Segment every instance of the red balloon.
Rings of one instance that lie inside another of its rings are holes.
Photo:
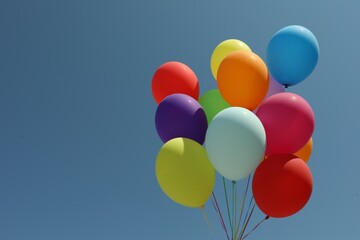
[[[295,156],[288,154],[280,154],[268,157],[259,165],[254,174],[252,185],[253,196],[259,208],[267,215],[271,217],[278,218],[287,217],[294,214],[302,209],[306,204],[311,196],[313,184],[312,175],[310,170],[306,163],[301,159]]]
[[[194,72],[186,65],[182,63],[178,62],[167,62],[160,66],[155,72],[152,81],[152,90],[153,96],[158,105],[165,97],[175,93],[181,93],[190,96],[196,100],[198,100],[199,94],[199,85],[198,80]]]
[[[288,92],[284,92],[273,95],[263,102],[258,109],[256,114],[261,121],[265,129],[267,143],[265,155],[270,156],[276,154],[293,154],[302,148],[310,139],[313,133],[315,125],[315,117],[312,108],[306,100],[300,96],[296,94]]]

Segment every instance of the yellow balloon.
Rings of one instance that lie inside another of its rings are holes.
[[[215,182],[215,171],[208,158],[205,149],[198,143],[190,139],[184,138],[176,138],[169,141],[163,145],[158,154],[156,162],[156,174],[157,180],[162,190],[169,198],[178,203],[188,207],[200,207],[206,203],[212,192]]]
[[[235,39],[229,39],[222,42],[215,48],[211,57],[211,63],[210,61],[211,69],[212,73],[216,81],[217,79],[217,72],[220,64],[225,57],[231,53],[232,53],[239,50],[244,50],[250,52],[252,52],[249,46],[243,42],[239,40]]]
[[[293,154],[294,155],[300,158],[306,162],[308,162],[308,161],[310,158],[312,152],[313,144],[312,138],[310,138],[310,139],[300,150]]]

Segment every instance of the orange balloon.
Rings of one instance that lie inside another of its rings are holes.
[[[300,150],[293,154],[294,155],[300,158],[306,162],[308,162],[308,161],[310,158],[312,152],[313,144],[312,138],[310,138],[310,139]]]
[[[226,101],[232,106],[237,106],[246,108],[250,110],[254,110],[258,107],[265,97],[270,83],[268,70],[266,65],[260,57],[254,53],[246,51],[237,51],[230,54],[221,62],[217,74],[218,87],[221,94]]]

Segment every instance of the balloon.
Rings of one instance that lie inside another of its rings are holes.
[[[319,48],[317,40],[313,33],[304,27],[295,25],[289,26],[282,29],[273,35],[267,47],[267,63],[270,72],[278,82],[285,86],[289,86],[294,85],[302,81],[311,74],[317,63],[319,52]]]
[[[266,95],[263,101],[263,102],[271,96],[275,94],[280,93],[285,91],[283,86],[276,81],[271,75],[270,78],[270,82],[268,90]],[[256,113],[257,111],[257,109],[252,112]]]
[[[264,126],[266,133],[267,144],[266,151],[266,155],[270,156],[274,154],[285,153],[293,154],[305,145],[312,135],[315,123],[314,114],[310,105],[301,97],[293,93],[279,93],[272,96],[262,103],[256,114],[259,118]]]
[[[200,104],[196,100],[191,97],[184,94],[172,94],[164,99],[158,106],[155,117],[155,123],[157,131],[160,137],[164,143],[174,138],[180,137],[184,137],[192,139],[203,145],[207,128],[207,121],[205,113]]]
[[[153,96],[157,104],[158,104],[166,97],[172,94],[177,93],[182,93],[190,96],[197,100],[199,95],[199,87],[198,80],[194,72],[186,65],[182,63],[178,62],[167,62],[160,66],[155,72],[152,81],[152,90]]]
[[[243,42],[239,40],[235,39],[229,39],[220,43],[214,50],[212,54],[210,64],[212,73],[216,81],[217,77],[217,72],[220,64],[227,55],[236,51],[241,50],[251,52],[251,50],[249,46]]]
[[[300,158],[306,162],[308,162],[308,161],[310,158],[312,152],[313,144],[312,138],[310,138],[310,140],[298,151],[294,153],[294,155]]]
[[[264,101],[270,97],[271,96],[275,94],[284,92],[285,91],[283,86],[276,81],[271,75],[270,77],[270,81],[268,90],[266,95],[264,99]]]
[[[185,206],[192,207],[199,207],[205,204],[210,196],[214,186],[215,180],[215,171],[210,162],[203,147],[195,141],[184,138],[175,138],[164,144],[158,154],[156,162],[156,175],[158,183],[165,194],[174,201]]]
[[[266,144],[265,131],[259,119],[250,111],[244,108],[238,107],[231,107],[222,111],[215,116],[210,124],[206,134],[205,147],[209,158],[214,167],[221,175],[230,180],[239,180],[248,176],[259,164],[262,161]]]
[[[218,70],[217,81],[219,90],[224,99],[232,106],[237,106],[246,108],[253,111],[263,100],[267,92],[269,85],[269,76],[267,68],[265,64],[259,56],[251,52],[245,51],[237,51],[224,58]]]
[[[226,108],[230,107],[230,106],[222,97],[220,93],[217,89],[215,89],[207,92],[199,98],[199,102],[203,108],[206,114],[207,119],[209,124],[215,115]]]
[[[278,218],[287,217],[294,214],[302,209],[306,204],[311,196],[313,183],[311,171],[305,162],[301,159],[289,154],[282,154],[280,155],[274,155],[267,158],[259,165],[254,174],[252,185],[253,196],[256,203],[262,212],[271,217]]]

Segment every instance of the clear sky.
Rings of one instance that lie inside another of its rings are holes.
[[[226,239],[210,206],[206,208],[215,231],[210,232],[199,210],[182,207],[169,200],[161,191],[156,181],[154,169],[156,155],[162,144],[155,130],[154,117],[156,106],[151,94],[151,81],[153,73],[160,64],[174,60],[186,63],[198,76],[202,93],[216,86],[211,74],[209,63],[212,51],[217,44],[226,39],[235,38],[243,40],[265,60],[267,43],[276,31],[288,25],[296,24],[305,26],[315,34],[320,44],[320,58],[316,69],[308,79],[289,90],[299,94],[308,100],[316,114],[316,129],[314,135],[314,151],[309,163],[314,179],[313,194],[307,206],[299,213],[289,218],[269,220],[248,239],[302,240],[307,239],[359,239],[360,190],[359,159],[360,114],[359,77],[360,35],[358,30],[360,2],[355,0],[318,1],[310,0],[295,1],[277,0],[268,1],[214,0],[145,0],[141,1],[111,0],[0,0],[0,240],[70,240],[169,239],[173,240]],[[256,209],[251,226],[263,218],[263,214]],[[222,197],[218,177],[215,191]]]

